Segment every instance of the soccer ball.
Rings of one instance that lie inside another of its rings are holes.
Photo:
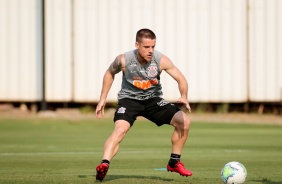
[[[235,161],[233,161],[228,163],[222,168],[221,173],[221,177],[224,183],[227,184],[242,184],[244,183],[247,176],[247,171],[243,164],[240,163]]]

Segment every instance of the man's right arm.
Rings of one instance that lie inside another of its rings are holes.
[[[116,74],[120,72],[122,68],[121,55],[117,57],[116,58],[111,64],[104,74],[103,83],[100,99],[101,101],[102,99],[106,100],[106,98],[113,82],[115,75]]]
[[[103,78],[103,84],[101,93],[99,102],[96,109],[96,116],[97,118],[101,118],[102,115],[104,115],[104,108],[106,103],[106,99],[109,91],[114,80],[115,74],[119,73],[123,68],[123,64],[122,59],[125,57],[122,55],[120,55],[115,58],[115,59],[111,64],[109,68],[106,71]]]

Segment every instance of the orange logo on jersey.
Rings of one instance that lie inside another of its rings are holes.
[[[133,83],[134,86],[140,89],[145,90],[149,88],[153,85],[154,85],[158,84],[158,80],[156,79],[152,79],[154,80],[134,80]]]

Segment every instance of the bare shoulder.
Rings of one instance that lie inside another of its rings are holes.
[[[163,70],[167,70],[173,68],[174,66],[173,62],[165,55],[163,53],[160,61],[160,70],[162,71]]]
[[[124,54],[121,54],[117,56],[114,61],[113,61],[108,69],[110,72],[114,74],[119,73],[119,72],[124,70],[125,66],[125,58]]]

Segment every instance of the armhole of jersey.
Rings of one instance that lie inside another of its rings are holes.
[[[129,61],[136,59],[135,58],[135,50],[131,50],[133,51],[129,51],[125,53],[124,52],[125,64],[126,65],[127,65]]]
[[[158,67],[158,71],[161,72],[160,69],[160,62],[162,57],[162,53],[158,51],[155,50],[154,56],[155,58],[156,63],[157,61]]]
[[[130,50],[132,51],[125,52],[124,55],[124,63],[125,61],[124,66],[125,64],[124,68],[125,66],[125,72],[124,70],[123,75],[125,75],[125,73],[128,68],[127,67],[129,66],[127,66],[129,62],[135,59],[135,50]]]

